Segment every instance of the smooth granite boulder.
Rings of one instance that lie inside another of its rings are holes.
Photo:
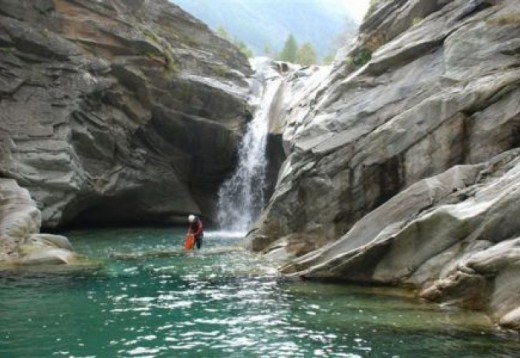
[[[66,237],[60,235],[40,234],[39,230],[41,225],[41,214],[35,203],[31,198],[28,191],[18,186],[15,180],[0,178],[0,268],[7,268],[11,269],[22,266],[49,265],[59,265],[64,264],[75,265],[83,260],[74,252],[72,246]]]

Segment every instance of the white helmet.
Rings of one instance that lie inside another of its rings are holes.
[[[188,220],[190,223],[194,223],[196,221],[196,217],[193,215],[189,215]]]

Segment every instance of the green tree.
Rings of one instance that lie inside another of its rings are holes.
[[[249,49],[245,43],[237,38],[234,38],[234,40],[232,40],[230,35],[229,34],[223,26],[219,26],[216,31],[216,34],[220,37],[227,40],[227,41],[231,42],[247,57],[254,57],[253,52]]]
[[[324,65],[328,65],[332,64],[335,58],[335,55],[333,54],[328,54],[322,59],[321,63]]]
[[[245,56],[249,58],[254,57],[254,55],[253,53],[247,46],[244,42],[237,39],[235,39],[234,43]]]
[[[264,55],[269,57],[273,57],[273,51],[269,45],[265,45],[264,50],[263,48],[263,53]]]
[[[218,36],[231,42],[231,38],[230,36],[223,26],[219,26],[216,31],[216,33]]]
[[[296,40],[292,34],[290,34],[287,39],[282,50],[278,59],[282,61],[293,62],[293,63],[297,62],[298,56],[298,46]]]
[[[309,65],[316,64],[317,62],[317,58],[316,53],[311,43],[307,42],[308,43],[304,43],[302,47],[298,50],[297,60],[296,62],[302,65],[308,66]]]

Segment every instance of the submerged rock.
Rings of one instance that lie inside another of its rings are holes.
[[[190,212],[211,216],[218,186],[233,165],[235,147],[249,114],[247,104],[248,84],[245,76],[251,71],[245,56],[229,43],[213,34],[208,27],[165,0],[106,1],[74,0],[35,1],[27,0],[0,0],[0,176],[15,179],[28,189],[40,208],[44,227],[53,227],[69,223],[160,222],[172,222]]]
[[[516,241],[520,234],[517,191],[520,184],[518,145],[520,78],[519,66],[520,10],[517,1],[418,1],[388,0],[381,3],[365,21],[357,41],[347,52],[347,58],[338,58],[328,78],[308,92],[307,100],[285,108],[284,144],[288,157],[283,165],[274,194],[265,211],[249,235],[249,246],[286,262],[282,269],[286,274],[318,279],[328,278],[369,283],[412,286],[422,297],[439,302],[487,310],[496,322],[508,327],[518,327],[518,297]]]

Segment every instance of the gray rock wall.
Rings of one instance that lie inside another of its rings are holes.
[[[425,298],[489,311],[499,324],[518,329],[519,286],[514,278],[517,262],[515,251],[518,235],[516,195],[518,158],[518,136],[520,113],[520,6],[515,0],[489,1],[454,1],[388,0],[381,2],[362,27],[357,42],[336,62],[328,79],[312,92],[311,98],[286,110],[285,146],[288,152],[273,198],[248,238],[250,247],[285,262],[283,272],[298,276],[413,286]]]
[[[235,147],[243,126],[249,115],[246,100],[248,88],[245,77],[250,71],[247,59],[233,46],[211,33],[207,27],[165,0],[156,1],[0,0],[0,176],[15,179],[30,191],[42,213],[43,225],[50,227],[71,223],[133,221],[174,222],[189,212],[211,216],[217,187],[233,164]]]

